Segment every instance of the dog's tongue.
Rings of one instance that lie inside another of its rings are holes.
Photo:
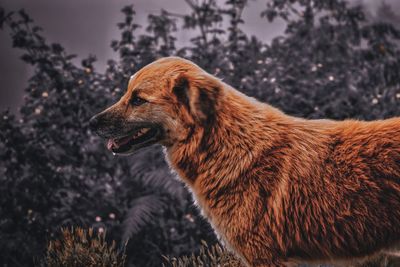
[[[131,136],[127,136],[119,139],[109,139],[107,143],[107,149],[112,151],[113,149],[117,149],[121,146],[129,142],[132,138]]]
[[[113,147],[117,146],[116,145],[113,139],[108,139],[107,145],[107,149],[111,151]]]

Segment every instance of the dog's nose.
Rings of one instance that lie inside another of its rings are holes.
[[[92,117],[89,121],[89,127],[92,131],[96,132],[97,128],[98,130],[99,122],[98,115],[96,115]]]

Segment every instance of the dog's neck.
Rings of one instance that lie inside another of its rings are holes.
[[[194,187],[200,183],[206,183],[210,181],[217,181],[221,184],[231,181],[248,168],[259,154],[273,144],[279,133],[276,126],[283,121],[288,120],[288,116],[274,108],[243,95],[239,92],[233,89],[226,89],[222,97],[219,101],[215,116],[214,124],[196,128],[190,139],[186,142],[177,144],[167,149],[167,156],[170,163],[180,176],[189,186]],[[256,144],[263,144],[263,147],[257,147]]]

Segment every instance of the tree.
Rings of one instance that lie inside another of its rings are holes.
[[[287,21],[286,38],[275,38],[268,50],[271,63],[265,74],[272,78],[277,90],[276,97],[272,102],[277,101],[278,105],[292,113],[309,117],[325,117],[337,119],[354,118],[373,119],[395,115],[398,111],[396,105],[396,94],[399,84],[399,52],[398,41],[400,32],[392,25],[382,22],[369,22],[365,20],[364,12],[360,6],[349,7],[345,1],[336,0],[326,1],[308,1],[272,1],[262,15],[271,20],[278,16]]]

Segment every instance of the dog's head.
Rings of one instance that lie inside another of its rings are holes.
[[[157,143],[167,146],[171,146],[180,142],[186,142],[194,132],[209,125],[214,120],[221,85],[220,81],[191,62],[180,58],[168,57],[156,61],[146,66],[131,77],[126,92],[118,102],[95,116],[90,121],[90,127],[101,136],[108,139],[107,148],[117,154],[129,154],[141,148]]]

